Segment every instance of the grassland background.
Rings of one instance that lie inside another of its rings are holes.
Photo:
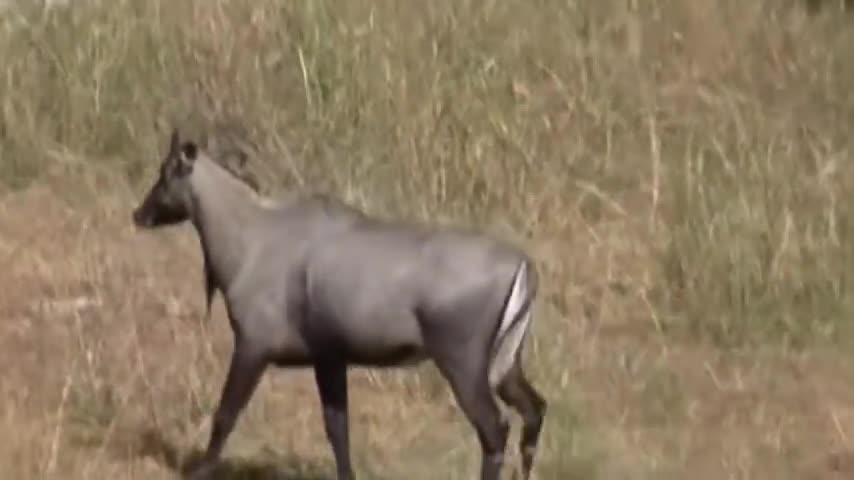
[[[0,14],[0,356],[0,464],[5,478],[172,478],[174,465],[204,443],[230,351],[230,336],[221,303],[205,323],[199,249],[189,228],[140,235],[130,226],[129,211],[152,179],[173,125],[197,137],[209,131],[238,133],[256,146],[250,165],[267,190],[304,189],[331,191],[377,215],[476,225],[526,246],[539,262],[544,284],[527,364],[551,404],[536,472],[540,479],[833,479],[854,475],[850,435],[854,430],[854,323],[851,127],[854,122],[854,22],[833,1],[810,13],[799,2],[778,0],[618,0],[250,1],[79,0],[47,9],[38,2],[19,2]],[[416,372],[352,372],[352,448],[360,478],[474,478],[478,452],[476,440],[439,376],[427,365]],[[225,472],[235,478],[331,479],[333,469],[309,373],[270,371],[228,445]]]

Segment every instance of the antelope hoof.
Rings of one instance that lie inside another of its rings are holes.
[[[184,479],[189,480],[210,480],[214,478],[213,475],[217,463],[208,461],[201,460],[191,464],[185,469]]]

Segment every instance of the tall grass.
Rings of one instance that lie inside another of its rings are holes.
[[[255,164],[272,185],[330,190],[382,213],[514,226],[522,237],[571,235],[574,221],[603,222],[623,211],[659,265],[650,285],[665,324],[728,343],[770,336],[796,341],[845,333],[851,305],[847,276],[852,259],[847,218],[850,186],[847,120],[852,119],[850,34],[844,20],[807,16],[797,8],[776,1],[752,2],[719,1],[703,6],[676,0],[655,3],[597,2],[349,2],[344,5],[320,0],[286,5],[265,1],[121,2],[82,1],[46,10],[33,3],[20,14],[4,13],[0,51],[6,68],[0,100],[3,107],[0,147],[4,183],[15,188],[48,175],[78,179],[96,172],[138,185],[154,168],[168,129],[177,124],[196,132],[213,122],[243,126],[264,154]]]

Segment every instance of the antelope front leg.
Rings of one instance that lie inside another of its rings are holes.
[[[354,480],[349,450],[347,377],[346,365],[340,363],[317,365],[314,370],[322,406],[325,430],[332,447],[335,460],[338,480]]]
[[[250,399],[266,367],[266,362],[263,356],[240,344],[236,343],[218,407],[214,415],[213,424],[207,448],[201,460],[189,469],[188,478],[192,480],[203,480],[209,478],[217,464],[227,439],[232,431],[238,417]]]

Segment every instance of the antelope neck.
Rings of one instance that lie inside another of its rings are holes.
[[[249,228],[259,209],[257,203],[250,194],[251,190],[223,168],[207,158],[198,158],[190,178],[193,199],[192,220],[199,236],[206,264],[214,278],[217,287],[226,291],[239,272],[249,250]]]

